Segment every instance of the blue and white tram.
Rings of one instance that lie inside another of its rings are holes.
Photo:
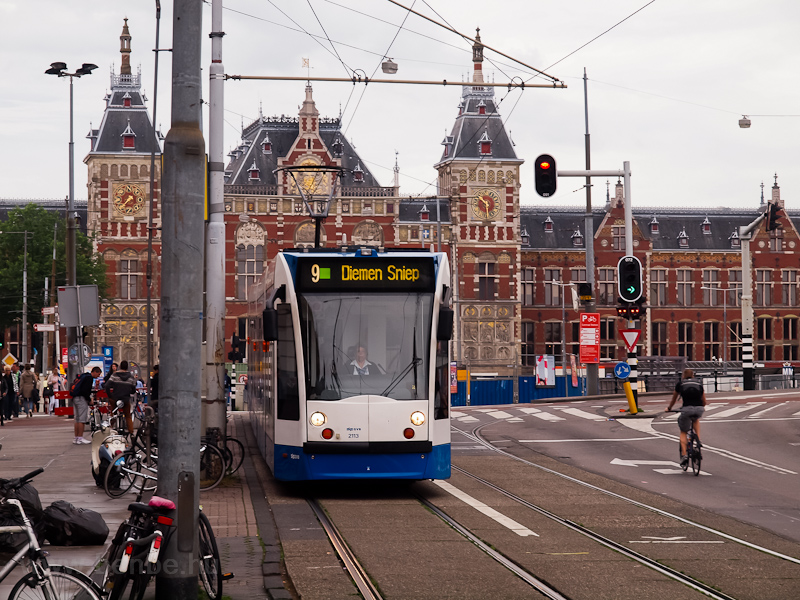
[[[336,252],[328,250],[284,251],[270,261],[250,303],[248,322],[248,381],[246,397],[261,450],[277,480],[342,479],[346,478],[439,479],[450,478],[451,460],[449,411],[450,383],[449,343],[453,325],[453,312],[450,308],[450,271],[446,253],[363,250],[352,252]]]

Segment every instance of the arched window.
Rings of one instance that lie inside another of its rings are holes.
[[[132,250],[124,250],[118,263],[119,267],[118,273],[119,289],[119,299],[130,300],[139,298],[140,268],[140,262],[138,259],[138,254]]]
[[[246,245],[242,243],[237,246],[237,300],[247,300],[247,287],[254,284],[256,279],[263,272],[264,248],[263,244],[254,245],[250,244]]]

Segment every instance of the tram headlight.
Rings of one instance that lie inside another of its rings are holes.
[[[327,419],[324,413],[320,412],[313,412],[310,417],[310,423],[315,426],[319,427],[326,423]]]
[[[420,426],[424,424],[425,420],[425,416],[423,412],[419,411],[414,411],[411,415],[410,419],[413,425]]]

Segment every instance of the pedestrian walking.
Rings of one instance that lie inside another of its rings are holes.
[[[104,380],[104,384],[107,383],[110,378],[113,374],[113,373],[117,371],[119,365],[116,363],[112,363],[109,372],[105,375]]]
[[[18,401],[20,393],[20,380],[19,363],[15,363],[11,366],[12,390],[13,394],[9,394],[10,402],[10,413],[8,417],[10,419],[19,417],[19,401]]]
[[[63,389],[61,378],[56,369],[50,371],[46,381],[45,396],[46,400],[48,400],[47,410],[50,414],[54,414],[54,410],[58,407],[59,401],[55,394],[55,392],[64,390]]]
[[[100,376],[103,370],[99,367],[95,366],[90,373],[84,373],[78,377],[70,391],[73,399],[74,421],[74,431],[75,437],[73,441],[74,444],[91,444],[91,441],[83,437],[85,425],[88,421],[89,411],[89,406],[94,379]]]
[[[124,360],[119,363],[119,368],[109,377],[104,386],[109,398],[115,403],[120,400],[123,401],[123,410],[128,430],[132,436],[134,430],[131,410],[131,406],[136,390],[136,381],[134,375],[128,371],[128,361]]]
[[[22,399],[23,409],[23,413],[29,418],[33,416],[33,405],[34,391],[36,390],[37,378],[29,364],[25,364],[21,373],[19,386]]]

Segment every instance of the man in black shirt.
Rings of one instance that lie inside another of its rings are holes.
[[[684,369],[683,378],[676,386],[672,398],[666,411],[670,411],[680,394],[682,401],[682,406],[678,420],[680,431],[681,461],[682,467],[687,461],[687,433],[693,425],[698,441],[700,440],[700,432],[699,419],[703,415],[706,402],[704,390],[702,383],[694,378],[693,369]]]

